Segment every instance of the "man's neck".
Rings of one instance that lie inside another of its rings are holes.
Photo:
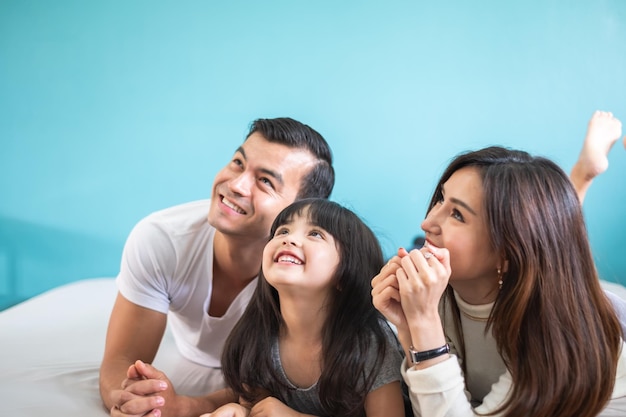
[[[222,317],[228,310],[233,301],[258,274],[260,270],[264,242],[254,242],[235,239],[216,231],[214,241],[212,291],[210,304],[208,312],[211,317]]]
[[[235,285],[238,283],[244,286],[257,276],[261,267],[263,249],[266,243],[266,239],[254,241],[243,238],[228,236],[216,230],[214,241],[214,272],[230,281]]]

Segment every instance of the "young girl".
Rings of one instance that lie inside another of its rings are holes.
[[[439,182],[422,225],[426,238],[425,248],[408,253],[402,251],[388,263],[372,281],[374,305],[396,326],[407,357],[402,369],[416,416],[472,416],[476,415],[580,417],[626,415],[626,354],[621,328],[613,307],[600,286],[589,245],[579,197],[566,174],[552,161],[520,151],[492,147],[459,155],[447,168]]]
[[[378,241],[372,231],[352,212],[333,202],[320,199],[296,201],[280,213],[273,223],[270,240],[264,249],[262,269],[256,290],[247,309],[227,340],[222,359],[223,370],[227,384],[232,392],[231,399],[239,401],[225,405],[208,416],[300,415],[333,416],[405,416],[400,373],[401,351],[394,334],[372,304],[370,278],[378,272],[383,264],[383,255]]]

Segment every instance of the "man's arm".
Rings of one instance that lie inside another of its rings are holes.
[[[178,395],[173,388],[171,382],[163,372],[139,360],[128,369],[127,378],[122,384],[124,391],[115,391],[113,396],[120,399],[123,404],[118,408],[112,408],[111,417],[128,417],[132,416],[157,417],[196,417],[203,413],[212,412],[223,405],[236,402],[238,398],[231,389],[225,388],[202,396],[194,397]],[[162,403],[157,404],[152,400],[157,397],[163,399]],[[132,400],[124,401],[132,395],[136,395]]]
[[[130,366],[138,359],[150,364],[155,357],[165,330],[167,318],[165,314],[141,307],[129,301],[118,293],[110,318],[106,338],[104,355],[100,370],[100,393],[105,406],[109,410],[115,406],[120,406],[119,401],[130,401],[130,392],[121,396],[122,383],[127,377],[127,372]],[[154,402],[157,408],[158,397],[142,397],[144,402]]]

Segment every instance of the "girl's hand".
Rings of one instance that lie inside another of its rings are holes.
[[[302,415],[286,405],[275,397],[267,397],[255,404],[250,411],[249,417],[297,417]]]
[[[235,403],[228,403],[218,408],[218,409],[211,413],[202,414],[200,417],[245,417],[249,416],[250,410],[243,406],[239,404]]]
[[[372,296],[373,304],[385,317],[390,322],[400,331],[407,328],[407,321],[402,308],[398,282],[396,274],[401,264],[401,255],[406,255],[406,250],[401,249],[398,256],[391,258],[387,264],[381,269],[380,273],[373,278],[371,283],[372,287]]]

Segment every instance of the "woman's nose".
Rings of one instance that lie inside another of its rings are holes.
[[[436,207],[433,207],[428,213],[424,220],[421,222],[421,227],[424,232],[429,233],[436,234],[440,232],[440,228],[438,219],[437,214]]]

